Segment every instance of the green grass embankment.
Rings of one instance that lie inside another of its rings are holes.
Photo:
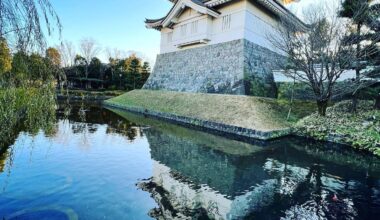
[[[146,117],[142,117],[136,114],[121,110],[117,109],[109,109],[114,112],[120,116],[130,121],[140,125],[152,126],[157,130],[167,135],[171,135],[182,140],[183,141],[187,141],[202,146],[206,146],[209,148],[224,152],[225,153],[233,155],[238,155],[243,156],[252,154],[252,153],[268,149],[263,147],[262,146],[235,140],[207,133],[197,130],[191,129],[181,126],[170,123],[164,123],[160,120]]]
[[[106,103],[128,110],[130,108],[146,109],[150,111],[165,113],[192,118],[261,131],[273,131],[285,129],[292,127],[296,134],[318,140],[335,142],[350,145],[357,149],[373,153],[380,157],[380,111],[373,109],[373,103],[369,101],[362,101],[356,115],[349,111],[350,107],[350,101],[338,103],[328,108],[326,117],[322,117],[315,113],[316,105],[314,102],[295,100],[292,105],[292,109],[289,120],[286,119],[291,106],[289,101],[255,97],[213,94],[188,93],[164,91],[136,90],[124,94],[106,101]]]
[[[261,131],[269,131],[286,129],[292,126],[292,122],[297,121],[299,117],[305,116],[305,112],[299,111],[296,104],[290,121],[286,120],[289,108],[289,104],[283,101],[281,102],[275,99],[244,96],[213,94],[190,93],[166,91],[136,90],[124,94],[106,101],[106,104],[116,105],[122,108],[133,108],[146,109],[150,111],[160,112],[208,121]]]

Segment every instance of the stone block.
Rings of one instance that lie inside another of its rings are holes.
[[[272,71],[278,63],[282,62],[284,58],[276,53],[268,49],[243,39],[228,42],[196,48],[158,55],[153,72],[144,86],[144,89],[189,92],[210,93],[244,95],[251,95],[267,97],[276,97],[277,90]]]

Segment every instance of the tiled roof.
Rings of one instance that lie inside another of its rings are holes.
[[[173,6],[166,16],[162,18],[156,19],[146,19],[145,22],[148,25],[152,28],[156,29],[160,29],[162,26],[161,22],[163,22],[166,18],[173,10],[175,6],[175,4]],[[219,12],[211,7],[210,7],[205,4],[208,0],[207,1],[197,0],[192,0],[190,1],[200,6],[208,9],[217,13],[219,13]],[[177,4],[177,0],[168,0],[172,2]]]
[[[281,3],[280,4],[280,0],[256,0],[256,2],[262,5],[273,13],[280,17],[285,17],[292,20],[293,21],[304,27],[308,26],[307,25],[303,23],[300,19],[291,12]],[[215,7],[235,0],[190,0],[194,3],[200,6],[207,8],[216,12],[218,12],[213,8]],[[173,7],[170,11],[165,17],[158,19],[146,19],[145,23],[151,28],[160,29],[163,25],[159,22],[163,22],[168,15],[170,14],[178,0],[168,0],[174,3]]]

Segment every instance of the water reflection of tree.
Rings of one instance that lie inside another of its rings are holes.
[[[9,154],[8,150],[4,148],[0,153],[0,173],[4,172],[5,167],[8,159]]]
[[[121,118],[117,115],[107,110],[103,110],[102,115],[107,125],[106,133],[109,134],[116,134],[127,137],[127,139],[131,141],[135,140],[137,136],[142,136],[141,134],[143,133],[142,129],[137,125],[125,119]]]
[[[0,124],[1,129],[0,132],[0,173],[6,172],[8,177],[11,175],[14,158],[14,150],[13,145],[21,132],[25,132],[33,137],[42,132],[49,137],[57,133],[57,127],[55,113],[55,108],[56,104],[54,96],[54,90],[45,88],[37,90],[31,90],[25,98],[19,97],[20,99],[21,111],[14,114],[8,115],[8,117],[15,117],[9,120],[16,122],[11,124]],[[4,188],[7,184],[7,178],[5,181]],[[33,150],[32,148],[30,154]]]
[[[109,124],[106,131],[107,134],[119,134],[125,136],[131,141],[135,140],[137,136],[143,136],[143,132],[141,128],[136,126],[135,124],[129,122],[124,120],[120,120],[117,124]]]
[[[135,140],[137,136],[143,136],[143,131],[138,125],[127,120],[110,111],[101,108],[98,104],[94,103],[89,103],[80,102],[76,103],[70,103],[70,113],[66,117],[72,125],[72,129],[73,133],[77,134],[81,133],[86,134],[92,134],[98,131],[100,125],[107,125],[106,132],[108,134],[118,134],[125,137],[131,141]],[[65,108],[68,106],[63,103],[59,104],[58,117],[60,119],[64,118]]]
[[[343,168],[339,160],[339,165],[335,164],[330,161],[326,162],[318,157],[324,152],[317,149],[318,153],[316,158],[309,155],[302,155],[302,152],[296,151],[291,155],[284,154],[272,161],[273,165],[265,168],[269,170],[274,169],[278,184],[277,190],[271,205],[260,211],[255,211],[249,215],[261,218],[264,213],[276,213],[280,216],[284,214],[283,210],[287,210],[285,213],[287,218],[301,218],[311,214],[315,217],[326,219],[355,218],[359,216],[376,216],[371,213],[374,206],[380,206],[379,195],[374,195],[374,190],[376,186],[375,179],[376,174],[369,174],[375,170],[369,165],[362,166],[360,170],[349,170],[353,173],[347,173],[347,168]],[[357,210],[364,211],[369,213],[359,213]],[[325,150],[324,153],[329,154],[329,150]],[[363,179],[365,173],[369,175]],[[365,157],[368,159],[374,159],[371,157]],[[377,196],[377,202],[373,201]],[[358,157],[354,153],[353,157]]]
[[[10,95],[6,97],[7,99],[1,102],[3,108],[12,111],[0,116],[4,120],[0,120],[0,141],[1,139],[0,148],[9,147],[11,143],[13,143],[21,131],[34,135],[41,131],[48,135],[56,133],[55,101],[53,90],[49,88],[42,88],[40,89],[31,89],[27,94],[23,94],[27,91],[20,90],[14,96]],[[6,93],[11,93],[12,89],[8,89]],[[13,104],[6,103],[11,101]],[[16,95],[18,98],[13,97]]]

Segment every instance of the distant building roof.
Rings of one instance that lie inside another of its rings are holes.
[[[277,0],[256,0],[256,2],[263,6],[276,15],[282,18],[290,19],[293,22],[297,22],[301,27],[306,27],[307,25],[303,23],[300,19],[291,12],[281,3]],[[147,27],[159,30],[164,27],[174,25],[167,20],[174,14],[178,14],[184,7],[178,7],[178,3],[185,0],[168,0],[174,3],[173,7],[165,17],[157,19],[146,19],[145,23]],[[199,6],[202,11],[206,14],[210,14],[210,15],[215,17],[220,13],[214,8],[217,6],[234,1],[236,0],[189,0],[188,2]]]

